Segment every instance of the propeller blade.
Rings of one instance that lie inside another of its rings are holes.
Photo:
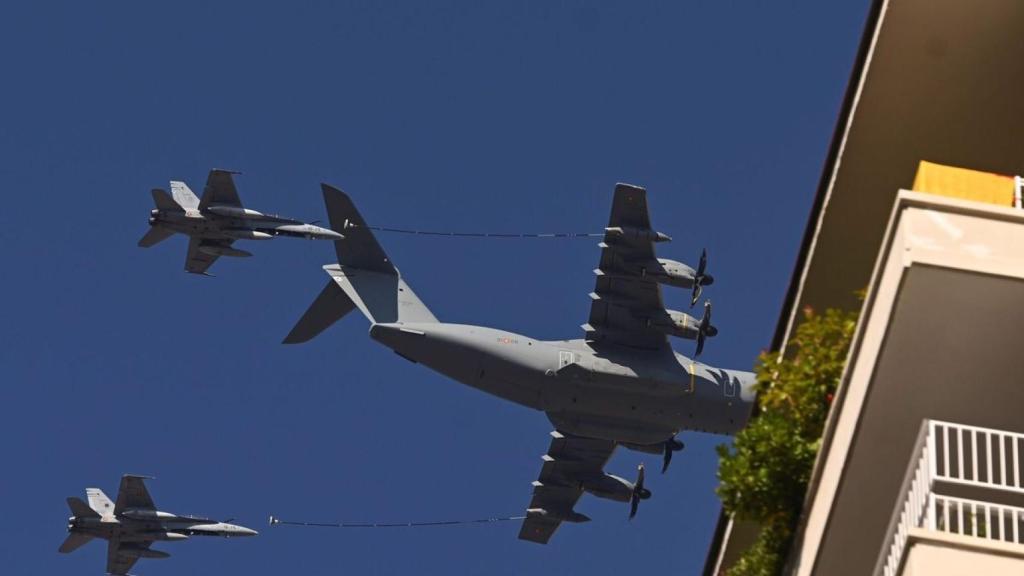
[[[706,249],[703,249],[696,272],[695,272],[692,290],[691,301],[691,309],[699,299],[702,293],[703,285],[709,282],[710,277],[706,275],[707,261],[707,254]]]
[[[645,466],[641,463],[638,467],[638,475],[630,500],[630,512],[629,519],[632,520],[635,516],[637,512],[640,500],[649,498],[651,494],[650,491],[644,488],[645,474]]]
[[[700,355],[704,346],[705,339],[713,330],[710,323],[711,319],[711,303],[709,299],[708,301],[705,301],[704,312],[700,322],[697,335],[697,346],[695,354],[695,357]]]
[[[674,452],[680,451],[685,447],[684,443],[674,438],[667,439],[664,445],[662,475],[666,472],[672,459]]]

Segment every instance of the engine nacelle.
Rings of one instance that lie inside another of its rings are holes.
[[[664,313],[656,315],[649,320],[649,326],[666,334],[677,337],[688,339],[696,339],[700,328],[700,320],[680,311],[670,310],[664,310]],[[707,336],[713,336],[718,332],[713,327],[709,327]]]
[[[247,229],[226,229],[221,232],[226,236],[237,239],[264,240],[273,238],[273,235],[265,232]]]
[[[634,484],[624,479],[608,473],[581,481],[581,485],[585,491],[597,497],[623,502],[629,502],[634,492]]]
[[[665,443],[651,444],[647,444],[619,443],[624,447],[630,450],[651,454],[661,455],[664,451]]]
[[[667,279],[664,283],[684,288],[692,287],[696,273],[693,268],[683,263],[669,259],[658,258],[657,263],[659,270],[659,275]],[[710,284],[709,280],[705,280],[704,284]]]
[[[217,256],[240,257],[249,257],[253,255],[250,252],[227,246],[217,245],[202,245],[197,249],[201,252],[210,255]]]
[[[220,216],[227,217],[244,219],[251,218],[259,218],[264,217],[263,213],[253,210],[241,207],[234,206],[214,205],[207,207],[207,210],[212,213]]]

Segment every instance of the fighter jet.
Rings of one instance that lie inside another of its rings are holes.
[[[231,176],[237,172],[215,169],[210,171],[202,198],[198,198],[184,182],[171,181],[172,196],[162,189],[153,189],[152,194],[156,207],[151,211],[149,219],[150,229],[138,242],[139,247],[150,247],[177,233],[185,234],[190,237],[185,266],[186,272],[204,274],[219,256],[250,257],[250,252],[232,247],[232,243],[237,239],[265,240],[280,236],[338,240],[342,238],[341,234],[326,228],[279,216],[269,215],[243,207]]]
[[[88,505],[79,498],[71,497],[66,499],[72,513],[67,528],[69,534],[58,550],[62,553],[70,553],[95,538],[100,538],[108,541],[106,573],[124,576],[140,558],[167,558],[169,553],[149,548],[154,542],[160,540],[172,541],[185,540],[192,536],[213,536],[230,537],[255,536],[258,532],[241,526],[215,520],[174,514],[157,510],[144,483],[145,476],[123,475],[116,503],[112,502],[99,488],[87,488]]]
[[[697,269],[655,255],[654,245],[671,239],[651,227],[645,189],[627,184],[616,185],[610,219],[601,247],[602,252],[588,320],[583,326],[583,338],[549,342],[494,328],[440,322],[414,293],[378,243],[348,196],[324,183],[323,192],[332,228],[346,237],[335,242],[338,262],[323,267],[331,279],[283,342],[307,342],[356,307],[371,321],[370,336],[411,362],[420,363],[471,387],[545,413],[555,428],[519,535],[521,539],[546,544],[562,522],[586,522],[589,518],[573,509],[583,492],[630,504],[630,519],[636,514],[638,503],[650,497],[641,464],[635,483],[603,471],[616,446],[661,456],[663,474],[675,452],[684,448],[676,436],[682,429],[732,435],[746,423],[754,400],[754,373],[715,368],[676,352],[670,346],[668,336],[696,339],[696,357],[707,339],[718,331],[710,324],[710,302],[700,321],[683,312],[665,309],[661,285],[691,289],[691,303],[711,281],[705,253]]]

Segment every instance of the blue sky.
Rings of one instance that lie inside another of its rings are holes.
[[[770,341],[859,40],[868,2],[499,3],[495,2],[203,3],[26,3],[0,8],[0,115],[0,232],[4,264],[0,340],[4,398],[0,408],[6,522],[0,524],[0,564],[8,574],[101,574],[105,548],[95,543],[68,557],[56,554],[68,514],[63,499],[97,485],[113,495],[122,472],[156,475],[150,489],[162,509],[236,519],[261,531],[257,539],[158,544],[172,559],[140,561],[138,574],[526,574],[696,573],[702,565],[716,517],[714,446],[727,438],[689,434],[668,475],[649,478],[654,495],[630,524],[627,506],[586,496],[577,507],[595,521],[562,528],[548,547],[516,541],[517,525],[367,531],[266,527],[268,514],[299,520],[397,521],[521,514],[552,428],[543,415],[490,397],[407,362],[367,338],[367,322],[355,313],[309,344],[289,348],[278,344],[327,280],[319,266],[334,260],[331,244],[288,239],[238,243],[256,257],[217,262],[211,279],[182,273],[186,241],[179,236],[147,251],[136,247],[152,203],[147,190],[184,178],[198,191],[212,166],[241,170],[236,182],[247,207],[309,220],[325,218],[318,183],[325,180],[348,191],[369,222],[381,225],[467,231],[596,231],[605,226],[614,183],[624,181],[647,186],[654,224],[675,238],[658,255],[692,262],[706,246],[717,282],[709,291],[720,331],[702,357],[711,364],[746,369]],[[457,240],[388,236],[380,240],[420,296],[442,320],[490,325],[542,338],[576,338],[587,314],[598,250],[593,240]],[[657,457],[619,450],[607,470],[631,478],[639,461],[656,468]],[[672,291],[668,303],[683,309],[686,295]]]

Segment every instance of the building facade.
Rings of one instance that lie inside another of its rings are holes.
[[[1024,574],[1020,534],[1024,529],[1024,469],[1017,458],[1024,448],[1016,434],[1024,433],[1024,354],[1024,211],[971,199],[910,191],[922,160],[1002,174],[1024,174],[1024,73],[1024,3],[1011,0],[890,0],[874,1],[773,344],[782,350],[804,307],[861,309],[860,321],[845,373],[834,401],[786,572],[790,574]],[[705,575],[724,574],[757,535],[757,526],[722,517],[708,555]],[[914,483],[922,458],[937,466]],[[885,564],[894,547],[899,550],[896,566]],[[949,437],[928,436],[928,430],[943,430]],[[867,288],[864,303],[855,294]]]

